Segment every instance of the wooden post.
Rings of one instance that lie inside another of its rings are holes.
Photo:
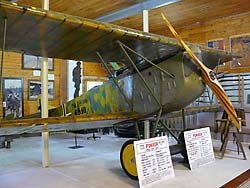
[[[41,117],[43,118],[47,118],[48,116],[48,58],[43,57],[42,59],[41,78],[42,87],[41,92],[42,97],[41,98]],[[47,123],[43,125],[42,134],[42,143],[43,151],[42,164],[45,168],[49,167],[49,135]],[[49,0],[43,0],[43,6],[42,8],[46,10],[49,10]],[[44,53],[43,55],[45,55]]]
[[[149,28],[148,17],[148,10],[143,10],[143,31],[145,32],[149,32]]]
[[[144,32],[148,32],[149,31],[148,22],[148,10],[143,10],[143,30]],[[144,139],[150,138],[150,125],[149,120],[145,120],[147,121],[144,121]]]

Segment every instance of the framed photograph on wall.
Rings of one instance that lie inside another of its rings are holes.
[[[225,50],[225,46],[224,39],[213,39],[215,40],[210,40],[207,42],[207,46],[211,48],[223,50],[224,51]]]
[[[207,42],[207,46],[210,48],[217,49],[225,51],[225,43],[223,38],[218,38],[220,39],[216,39],[210,40]],[[221,67],[225,66],[225,63],[221,64],[217,67]]]
[[[41,70],[42,61],[42,57],[38,56],[29,55],[25,54],[23,54],[22,63],[23,61],[22,65],[22,68],[25,69]],[[48,70],[54,70],[54,63],[52,58],[48,58]]]
[[[41,93],[41,81],[39,80],[29,80],[28,83],[28,100],[36,100],[39,94],[40,95]],[[54,99],[54,81],[48,81],[48,99],[50,100]]]
[[[245,34],[232,36],[230,38],[230,46],[231,52],[232,52],[241,56],[239,59],[235,58],[231,61],[231,69],[236,69],[242,67],[250,67],[250,32],[249,34]]]
[[[2,81],[3,108],[3,116],[6,118],[18,118],[23,116],[24,115],[23,104],[23,79],[21,78],[3,78]]]

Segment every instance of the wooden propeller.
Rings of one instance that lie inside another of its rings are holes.
[[[236,112],[231,102],[227,96],[226,95],[224,90],[218,81],[215,75],[214,71],[205,66],[197,57],[185,43],[175,30],[170,23],[166,18],[163,13],[161,15],[163,19],[166,23],[168,27],[174,36],[179,42],[198,66],[200,69],[202,73],[202,78],[205,83],[209,86],[216,96],[217,98],[220,102],[224,109],[227,113],[233,122],[236,127],[238,131],[240,131],[240,127],[239,120],[238,120]]]

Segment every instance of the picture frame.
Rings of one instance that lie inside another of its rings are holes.
[[[217,38],[219,39],[215,39],[207,41],[207,46],[210,48],[217,49],[225,51],[225,43],[223,38]]]
[[[37,100],[38,95],[42,94],[41,93],[41,81],[39,80],[28,80],[28,100]],[[48,98],[49,100],[53,100],[55,98],[54,93],[54,81],[48,81]]]
[[[218,39],[214,39],[207,41],[207,47],[211,48],[225,51],[225,42],[223,38],[216,38]],[[218,67],[224,67],[225,65],[225,63],[221,64],[219,64]]]
[[[2,78],[2,85],[3,105],[3,117],[8,119],[9,118],[10,119],[23,117],[24,113],[23,86],[23,79],[21,78]]]
[[[30,55],[23,53],[22,58],[22,68],[25,69],[37,70],[41,70],[42,62],[42,58],[43,57]],[[48,58],[48,70],[53,71],[54,69],[54,62],[52,58]]]
[[[241,56],[241,58],[237,59],[238,58],[233,58],[233,60],[231,62],[231,69],[245,68],[249,68],[250,56],[250,33],[248,33],[244,34],[231,36],[229,40],[230,46],[230,51],[235,54],[237,54]]]

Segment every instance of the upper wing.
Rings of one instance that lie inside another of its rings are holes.
[[[5,50],[19,51],[34,55],[54,58],[78,60],[91,61],[99,62],[96,52],[101,54],[105,61],[113,61],[126,63],[126,58],[119,47],[118,40],[131,48],[148,59],[152,61],[165,58],[182,50],[182,48],[175,39],[127,28],[106,23],[98,22],[93,20],[77,17],[51,11],[47,11],[30,7],[20,6],[14,3],[6,2],[0,2],[0,43],[3,44],[4,32],[4,22],[7,21],[6,46]],[[205,58],[203,61],[206,64],[211,63],[211,59],[215,59],[214,65],[218,65],[216,59],[219,57],[221,62],[227,61],[231,59],[231,55],[225,52],[199,46]],[[140,61],[139,57],[132,55],[133,59],[136,63]],[[188,43],[189,46],[198,46],[193,44]]]
[[[58,117],[40,118],[24,119],[10,120],[6,120],[0,121],[0,136],[7,135],[11,135],[27,133],[32,133],[41,132],[44,124],[48,124],[48,128],[49,132],[58,131],[69,130],[92,129],[98,128],[109,127],[113,126],[113,124],[126,120],[130,119],[131,120],[139,118],[138,114],[134,113],[124,113],[95,114],[87,115],[80,115],[64,117]]]

